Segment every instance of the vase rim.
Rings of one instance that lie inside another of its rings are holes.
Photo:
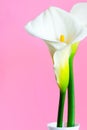
[[[80,125],[81,124],[75,124],[75,126],[69,127],[66,126],[66,123],[63,123],[63,127],[58,127],[59,128],[61,128],[59,129],[65,128],[69,129],[73,127],[75,128],[78,127],[79,129]],[[50,122],[50,124],[49,122],[47,126],[52,128],[57,128],[56,125],[57,126],[57,123],[55,122]]]

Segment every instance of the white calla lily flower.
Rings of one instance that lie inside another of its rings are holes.
[[[79,3],[73,6],[72,10],[71,8],[71,13],[77,18],[75,19],[79,19],[78,20],[83,26],[87,27],[87,2],[82,2],[80,3]]]
[[[46,10],[42,13],[36,18],[28,23],[25,27],[26,29],[29,33],[42,39],[46,42],[51,52],[52,57],[53,57],[55,73],[57,80],[57,84],[58,82],[60,89],[61,87],[61,91],[63,91],[67,88],[69,79],[69,65],[68,60],[71,53],[72,47],[72,46],[74,43],[78,43],[84,38],[87,36],[87,30],[82,26],[77,21],[72,14],[65,11],[61,9],[54,7],[50,7],[50,8]]]

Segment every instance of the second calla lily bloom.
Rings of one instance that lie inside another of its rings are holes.
[[[77,18],[75,19],[79,19],[78,20],[83,26],[87,27],[87,2],[82,2],[80,3],[79,3],[73,6],[72,10],[71,8],[71,13]]]
[[[75,48],[79,42],[84,38],[87,36],[87,30],[79,24],[75,18],[74,18],[72,14],[65,11],[61,9],[54,7],[50,7],[39,15],[38,17],[31,21],[26,25],[26,30],[33,35],[38,37],[44,40],[47,44],[49,48],[53,59],[54,65],[55,74],[56,76],[57,82],[59,86],[61,91],[65,91],[68,85],[69,79],[69,60],[68,60],[70,55],[74,52],[74,49],[72,49],[75,44]]]

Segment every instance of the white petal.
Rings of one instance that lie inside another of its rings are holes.
[[[60,38],[60,34],[61,35],[63,34],[65,38],[65,42],[70,43],[74,38],[75,37],[78,35],[81,29],[80,25],[78,25],[78,23],[73,16],[73,15],[61,9],[55,7],[51,7],[42,13],[36,18],[32,21],[27,24],[26,26],[26,30],[33,35],[45,40],[53,42],[59,42]]]
[[[87,2],[83,2],[79,3],[73,6],[72,10],[71,11],[72,14],[78,19],[81,24],[82,22],[82,25],[87,27]]]
[[[33,35],[45,40],[48,39],[46,40],[51,40],[56,41],[55,30],[54,31],[54,26],[52,22],[52,18],[51,18],[49,10],[46,10],[46,11],[42,13],[37,17],[33,20],[28,23],[25,27],[27,31]]]
[[[57,81],[57,82],[59,86],[61,91],[64,92],[68,86],[69,78],[69,60],[70,50],[70,46],[67,47],[61,51],[56,51],[53,58],[54,62],[54,68]]]
[[[58,42],[46,41],[45,39],[45,41],[48,45],[49,46],[50,45],[51,46],[56,50],[60,50],[66,47],[68,45],[66,43],[62,42]]]
[[[75,43],[79,42],[85,38],[87,37],[87,28],[83,27],[80,25],[82,27],[79,27],[77,34],[74,36],[71,42],[71,43]]]
[[[51,55],[52,57],[53,60],[53,56],[56,50],[54,47],[49,44],[47,44]]]

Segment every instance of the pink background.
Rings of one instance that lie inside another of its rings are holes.
[[[53,5],[57,6],[69,11],[74,4],[81,1],[79,0],[35,0],[0,0],[0,130],[47,130],[47,123],[52,121],[56,121],[58,101],[59,97],[59,90],[57,87],[52,66],[52,63],[48,49],[44,42],[39,39],[29,35],[24,29],[24,25],[30,20],[36,16],[45,9]],[[87,38],[80,45],[74,63],[75,80],[76,108],[76,122],[81,124],[80,130],[86,130],[87,128],[87,71],[87,62],[86,58],[87,52]],[[67,104],[65,110],[65,115],[64,119],[66,120],[67,110]]]

